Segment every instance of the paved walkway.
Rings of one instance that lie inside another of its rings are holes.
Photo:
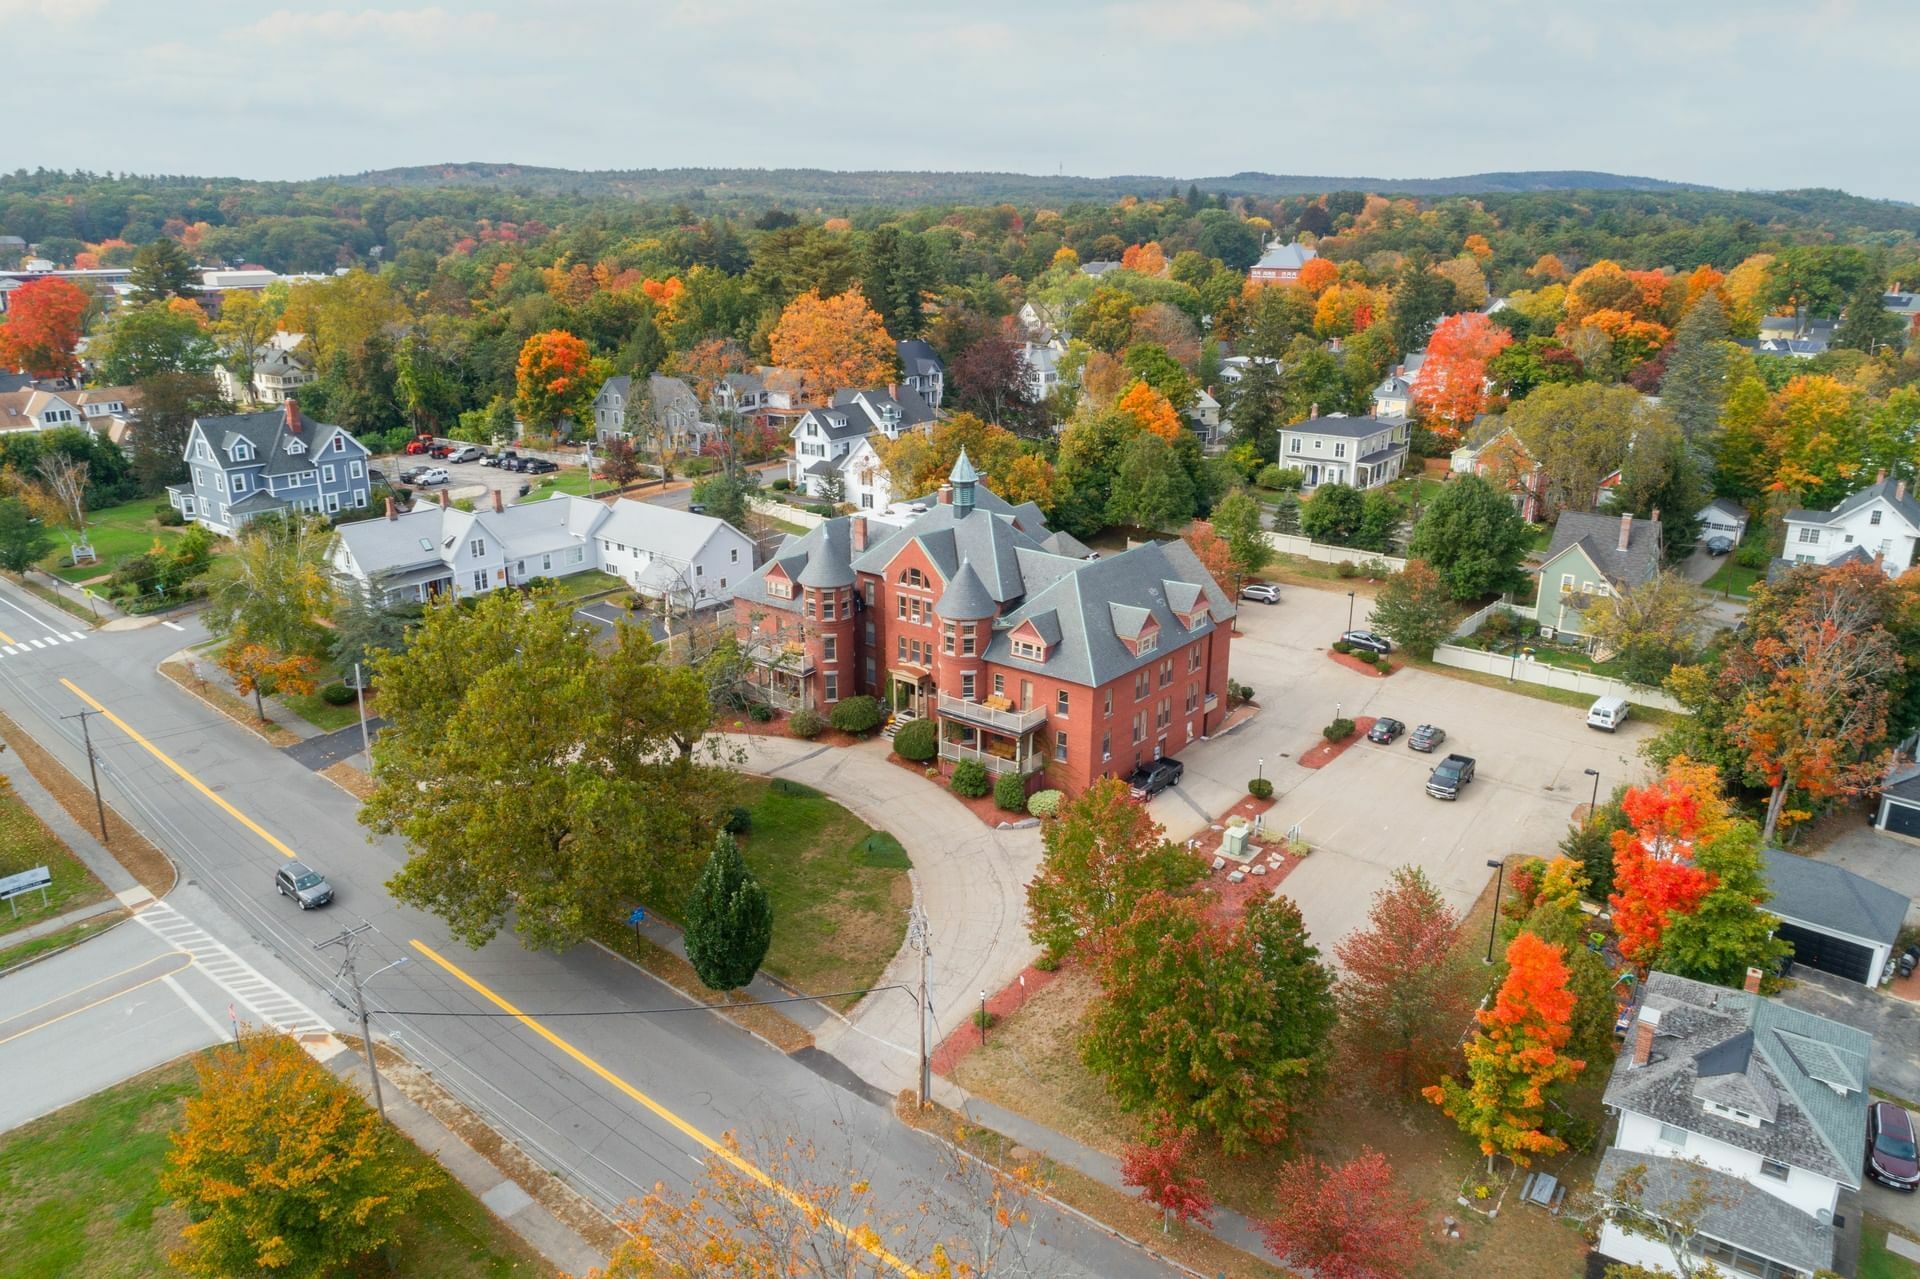
[[[1025,887],[1038,868],[1043,850],[1037,829],[991,830],[941,787],[888,760],[890,745],[878,739],[855,747],[825,747],[796,739],[728,734],[724,741],[745,751],[747,771],[790,778],[822,790],[872,826],[893,833],[910,856],[916,901],[925,912],[931,929],[934,1043],[965,1022],[983,991],[999,991],[1038,954],[1024,929]],[[906,992],[886,989],[864,998],[846,1019],[834,1018],[815,1028],[816,1043],[869,1082],[890,1091],[914,1085],[918,1042],[915,1002]],[[903,946],[876,984],[913,987],[918,982],[919,956]]]
[[[101,843],[92,831],[79,825],[26,767],[15,751],[0,751],[0,775],[5,777],[24,804],[36,814],[106,888],[129,905],[145,900],[151,896]]]

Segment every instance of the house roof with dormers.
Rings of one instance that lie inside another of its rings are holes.
[[[300,415],[295,401],[290,399],[285,405],[264,411],[194,419],[194,433],[215,452],[217,463],[225,470],[263,466],[265,475],[291,475],[316,469],[337,436],[344,440],[344,452],[364,456],[367,451],[346,429]],[[250,456],[243,460],[233,458],[234,443],[244,441]],[[197,441],[189,437],[188,457]]]

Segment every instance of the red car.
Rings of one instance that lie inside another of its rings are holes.
[[[1920,1152],[1916,1148],[1914,1128],[1911,1115],[1901,1107],[1888,1101],[1877,1101],[1870,1107],[1866,1171],[1871,1178],[1897,1190],[1911,1192],[1920,1184]]]

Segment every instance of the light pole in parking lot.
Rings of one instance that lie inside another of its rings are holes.
[[[1356,592],[1351,589],[1347,594],[1349,601],[1349,613],[1347,630],[1352,632]]]
[[[1490,922],[1488,946],[1485,963],[1492,965],[1499,915],[1499,904],[1504,872],[1504,860],[1496,859],[1487,859],[1486,866],[1496,869],[1496,890],[1492,918]]]
[[[1591,825],[1597,811],[1597,793],[1600,777],[1599,772],[1592,768],[1587,768],[1582,771],[1593,779],[1592,795],[1590,802],[1587,824]]]
[[[1264,776],[1264,757],[1257,758],[1257,780],[1263,780]]]

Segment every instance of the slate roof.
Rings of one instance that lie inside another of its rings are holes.
[[[1790,919],[1820,929],[1891,944],[1897,939],[1911,900],[1892,889],[1831,863],[1817,861],[1773,848],[1762,849],[1763,868],[1774,898],[1764,908]]]
[[[934,613],[941,618],[951,620],[977,620],[993,617],[999,609],[970,563],[964,561],[934,605]]]
[[[596,400],[614,394],[619,395],[624,403],[631,400],[631,375],[614,375],[605,380],[596,396]]]
[[[1887,774],[1880,788],[1882,794],[1920,804],[1920,764],[1910,760],[1896,762]]]
[[[266,490],[257,490],[229,505],[228,510],[230,514],[243,515],[281,511],[289,508],[290,503],[284,499],[273,496]]]
[[[1920,499],[1913,486],[1909,486],[1904,496],[1896,496],[1900,487],[1896,480],[1889,478],[1864,487],[1849,495],[1828,512],[1793,508],[1784,517],[1788,522],[1822,525],[1834,524],[1878,499],[1883,499],[1916,529],[1920,529]]]
[[[1860,1185],[1860,1155],[1866,1138],[1867,1065],[1873,1041],[1869,1034],[1758,996],[1655,971],[1642,989],[1640,1005],[1662,1012],[1649,1065],[1631,1065],[1631,1042],[1616,1060],[1604,1096],[1606,1105],[1638,1113],[1854,1188]],[[1701,1057],[1718,1073],[1727,1070],[1732,1052],[1728,1044],[1750,1035],[1750,1063],[1756,1074],[1779,1097],[1775,1121],[1755,1127],[1705,1110],[1699,1099]]]
[[[921,425],[935,420],[936,412],[920,393],[910,386],[899,384],[887,388],[843,389],[835,392],[832,401],[833,406],[848,408],[850,417],[856,405],[866,413],[870,429],[878,429],[883,409],[889,402],[898,409],[898,430]]]
[[[1294,433],[1349,439],[1361,438],[1382,431],[1406,426],[1404,418],[1384,419],[1369,415],[1353,416],[1334,414],[1311,418],[1285,426],[1281,430]]]
[[[1564,510],[1556,523],[1550,543],[1542,560],[1543,565],[1574,546],[1580,547],[1597,568],[1612,582],[1627,587],[1637,586],[1658,574],[1661,556],[1660,523],[1637,518],[1632,523],[1628,547],[1624,552],[1619,549],[1620,516]]]
[[[217,453],[217,462],[224,470],[245,469],[264,464],[265,475],[290,475],[317,469],[335,434],[357,445],[351,434],[338,426],[303,417],[298,435],[287,432],[287,409],[283,406],[256,412],[194,419],[195,425]],[[227,453],[227,443],[236,436],[249,442],[254,456],[246,462],[234,462]],[[291,453],[287,446],[296,438],[304,447],[304,453]]]
[[[1749,518],[1747,510],[1740,504],[1724,497],[1717,497],[1707,504],[1703,511],[1712,511],[1739,521],[1744,521]]]
[[[1890,292],[1882,295],[1882,308],[1900,315],[1913,316],[1920,315],[1920,294],[1909,292]]]
[[[1833,1260],[1833,1228],[1755,1185],[1691,1161],[1612,1148],[1605,1153],[1595,1178],[1595,1191],[1605,1196],[1623,1173],[1643,1166],[1646,1171],[1639,1198],[1643,1205],[1656,1211],[1664,1204],[1689,1201],[1696,1192],[1704,1188],[1705,1206],[1698,1221],[1701,1233],[1807,1273],[1831,1267]]]
[[[1083,560],[1092,553],[1091,549],[1070,534],[1064,531],[1055,531],[1042,540],[1041,546],[1047,551],[1054,554]]]
[[[1254,266],[1258,268],[1298,270],[1308,261],[1318,256],[1316,249],[1296,243],[1290,243],[1269,248]]]
[[[1038,540],[1016,527],[1012,518],[977,506],[963,517],[955,506],[936,502],[904,528],[873,544],[852,563],[855,570],[880,574],[907,543],[918,542],[943,580],[951,583],[963,560],[971,563],[989,596],[999,605],[1018,600],[1028,592],[1015,554],[1019,549],[1040,550]]]
[[[939,356],[927,342],[921,339],[904,339],[896,342],[896,353],[906,376],[924,376],[932,374],[944,374],[944,365]]]
[[[1093,260],[1082,264],[1080,269],[1082,273],[1096,278],[1114,270],[1120,269],[1122,264],[1118,261],[1102,260]]]

